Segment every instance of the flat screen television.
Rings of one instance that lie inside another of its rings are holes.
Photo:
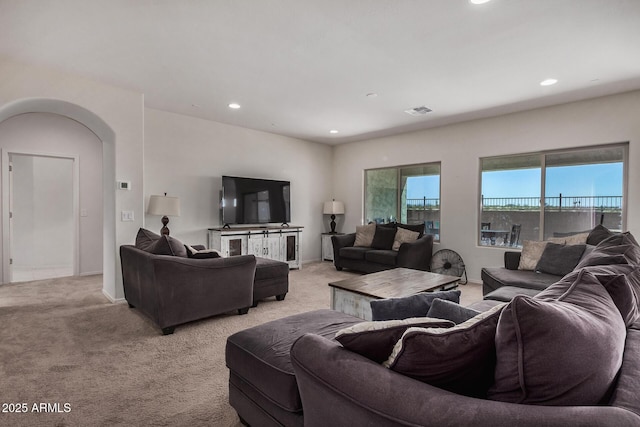
[[[222,176],[221,205],[221,220],[224,225],[243,224],[266,224],[271,223],[288,224],[290,220],[290,181],[285,181],[227,176]]]

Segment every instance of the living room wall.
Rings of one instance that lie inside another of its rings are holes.
[[[343,230],[349,232],[364,221],[363,192],[363,171],[367,169],[439,161],[441,165],[441,241],[433,250],[447,248],[459,252],[465,262],[470,281],[480,282],[480,271],[483,266],[502,266],[504,249],[477,246],[479,171],[479,159],[483,157],[587,146],[629,141],[627,220],[627,230],[640,237],[640,118],[640,90],[621,94],[440,127],[432,129],[336,146],[334,150],[333,172],[335,196],[349,206],[345,216]]]
[[[330,146],[152,109],[145,108],[144,178],[145,183],[144,200],[146,208],[150,195],[165,194],[179,197],[181,202],[181,216],[170,218],[171,235],[186,243],[207,245],[207,228],[220,226],[219,209],[219,195],[222,175],[241,176],[291,181],[291,225],[304,226],[301,238],[301,258],[303,262],[320,259],[320,234],[328,227],[322,213],[323,202],[332,198],[332,150]],[[160,217],[145,215],[145,226],[156,233],[161,227]]]

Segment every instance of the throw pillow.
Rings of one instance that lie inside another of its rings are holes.
[[[562,295],[556,299],[541,296],[531,297],[518,295],[506,306],[500,317],[495,338],[497,359],[494,383],[489,390],[488,397],[493,400],[514,403],[558,406],[595,405],[600,403],[611,387],[621,366],[626,336],[626,329],[622,318],[608,293],[592,274],[582,270]]]
[[[147,252],[157,255],[166,255],[182,257],[187,257],[187,251],[183,243],[176,239],[172,237],[167,235],[163,235],[160,239],[153,243],[149,246]]]
[[[356,233],[354,245],[356,247],[371,247],[371,246],[376,229],[376,223],[371,223],[371,224],[356,226]]]
[[[454,325],[452,321],[422,317],[420,318],[412,318],[401,320],[395,320],[375,322],[363,322],[341,330],[336,333],[335,339],[342,344],[345,348],[362,355],[378,363],[382,363],[388,358],[396,343],[401,337],[404,332],[410,327],[439,328],[446,328]]]
[[[451,290],[453,291],[424,292],[413,295],[407,297],[376,300],[372,300],[370,303],[372,314],[372,320],[376,321],[389,320],[397,320],[415,317],[424,317],[429,310],[433,300],[437,298],[458,302],[460,297],[461,291],[457,290]]]
[[[581,233],[570,235],[565,237],[565,244],[570,245],[585,244],[586,246],[587,242],[587,239],[589,234],[590,233],[586,232],[585,233]]]
[[[545,247],[540,259],[536,267],[535,271],[554,275],[563,276],[571,272],[577,265],[584,252],[586,245],[563,245],[549,242]]]
[[[418,224],[406,224],[398,223],[396,228],[401,228],[406,229],[412,231],[418,232],[419,234],[418,238],[421,238],[424,234],[425,229],[425,225],[424,223]]]
[[[541,257],[545,247],[548,242],[542,241],[538,241],[524,240],[518,268],[520,270],[526,270],[533,271],[536,267]]]
[[[392,250],[398,251],[402,243],[415,242],[418,238],[419,232],[410,230],[400,227],[398,227],[393,241]]]
[[[610,236],[600,242],[596,247],[599,248],[615,246],[630,244],[631,245],[640,246],[640,245],[636,240],[633,235],[629,232],[625,232],[621,233],[617,233]]]
[[[602,247],[597,247],[587,255],[582,258],[576,267],[578,269],[588,266],[616,264],[623,264],[638,265],[640,262],[640,247],[630,244],[625,244],[625,245]]]
[[[621,315],[626,326],[628,327],[636,323],[640,318],[639,305],[640,307],[640,297],[629,280],[629,277],[621,274],[612,276],[606,275],[597,275],[598,280],[608,292]]]
[[[396,232],[396,227],[392,227],[380,225],[377,225],[375,229],[373,240],[370,246],[375,249],[387,250],[391,250],[393,245]]]
[[[189,258],[200,259],[218,258],[223,257],[218,250],[212,249],[207,249],[197,250],[192,247],[188,245],[184,245],[187,250],[187,255]]]
[[[428,312],[427,317],[449,320],[457,324],[463,323],[481,313],[480,311],[475,310],[462,306],[457,303],[450,301],[438,298],[434,299]]]
[[[488,388],[492,382],[495,363],[495,347],[494,338],[499,316],[505,304],[501,304],[459,325],[449,328],[438,329],[432,328],[409,328],[395,346],[389,358],[383,365],[395,371],[418,380],[455,393],[476,397],[485,397]]]
[[[602,241],[614,234],[610,230],[603,226],[604,225],[599,224],[590,231],[588,235],[586,243],[593,245],[598,245]]]
[[[140,228],[136,236],[135,245],[136,248],[147,251],[150,246],[161,238],[161,236],[146,229]]]
[[[640,320],[640,269],[628,264],[612,264],[608,265],[599,265],[583,267],[581,270],[577,270],[564,278],[553,286],[545,290],[538,295],[544,297],[548,296],[559,297],[557,286],[567,282],[571,283],[575,280],[575,276],[583,270],[594,275],[608,292],[623,318],[626,326],[628,327]]]

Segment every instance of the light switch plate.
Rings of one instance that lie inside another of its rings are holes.
[[[134,221],[134,212],[132,211],[121,211],[121,221]]]

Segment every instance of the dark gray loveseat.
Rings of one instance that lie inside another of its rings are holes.
[[[334,264],[337,270],[345,268],[365,273],[372,273],[400,267],[426,271],[430,270],[430,265],[433,248],[433,235],[423,235],[424,229],[424,224],[416,225],[394,224],[377,225],[373,246],[354,246],[356,239],[356,233],[332,236],[332,241],[334,257]],[[396,251],[392,249],[394,233],[397,228],[404,228],[420,233],[416,241],[402,243]],[[391,237],[376,238],[384,234]]]

